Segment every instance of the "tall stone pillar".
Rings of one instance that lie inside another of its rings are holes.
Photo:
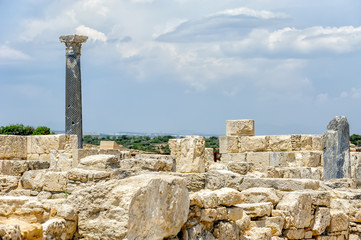
[[[74,35],[66,35],[59,38],[61,42],[65,43],[66,49],[66,90],[65,121],[65,134],[73,134],[77,135],[78,139],[78,148],[82,148],[82,106],[81,83],[80,57],[81,53],[81,49],[82,43],[86,42],[88,37],[84,36]]]
[[[342,116],[338,116],[331,120],[327,127],[327,131],[323,135],[323,149],[324,171],[324,180],[346,178],[350,178],[351,176],[350,152],[349,149],[350,148],[349,141],[350,140],[349,133],[349,124],[346,117]]]

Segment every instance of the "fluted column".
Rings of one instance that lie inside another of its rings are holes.
[[[66,49],[66,93],[65,100],[66,98],[65,107],[65,134],[73,134],[77,135],[78,139],[78,148],[82,148],[82,138],[83,134],[82,129],[82,105],[81,82],[81,76],[80,63],[81,49],[82,43],[86,42],[88,37],[84,36],[74,35],[66,35],[59,38],[61,42],[65,43]]]

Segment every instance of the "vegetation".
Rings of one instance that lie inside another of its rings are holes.
[[[51,129],[49,128],[44,126],[40,126],[36,128],[35,128],[31,126],[25,126],[22,124],[14,124],[12,125],[4,126],[0,126],[0,134],[11,135],[44,135],[55,134],[49,130]]]
[[[155,137],[143,136],[130,136],[126,135],[118,136],[97,136],[85,135],[83,138],[83,143],[88,144],[96,145],[100,145],[100,141],[114,141],[128,149],[132,149],[156,153],[170,153],[168,143],[169,139],[176,138],[173,136],[159,136]],[[219,148],[218,137],[211,137],[206,139],[206,147],[214,148],[217,152]]]
[[[354,134],[350,136],[350,139],[351,143],[357,146],[361,146],[361,135]]]

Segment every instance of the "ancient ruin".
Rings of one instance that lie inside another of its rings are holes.
[[[79,149],[77,135],[18,136],[0,135],[0,206],[0,239],[139,239],[194,240],[198,239],[239,240],[245,239],[256,240],[307,239],[328,240],[361,239],[361,152],[357,152],[348,142],[348,123],[345,117],[337,117],[331,121],[323,135],[298,135],[256,136],[254,120],[234,120],[226,122],[226,136],[219,137],[221,161],[214,162],[213,149],[205,148],[204,137],[190,136],[169,141],[171,155],[149,154],[139,154],[132,156],[129,151],[123,151],[114,143],[104,143],[99,149]]]

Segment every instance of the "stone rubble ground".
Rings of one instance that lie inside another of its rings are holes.
[[[134,157],[127,151],[122,151],[113,143],[104,143],[102,149],[77,149],[77,136],[67,135],[33,136],[0,136],[0,239],[116,239],[213,240],[261,240],[309,239],[326,240],[361,240],[361,170],[361,153],[347,150],[336,154],[346,156],[341,162],[343,174],[348,178],[324,180],[324,143],[338,147],[340,136],[330,139],[328,133],[323,136],[317,135],[254,136],[254,120],[227,120],[226,136],[220,137],[221,162],[214,162],[212,149],[206,149],[203,137],[193,136],[170,140],[171,155],[139,154]],[[333,155],[326,149],[327,155]]]

